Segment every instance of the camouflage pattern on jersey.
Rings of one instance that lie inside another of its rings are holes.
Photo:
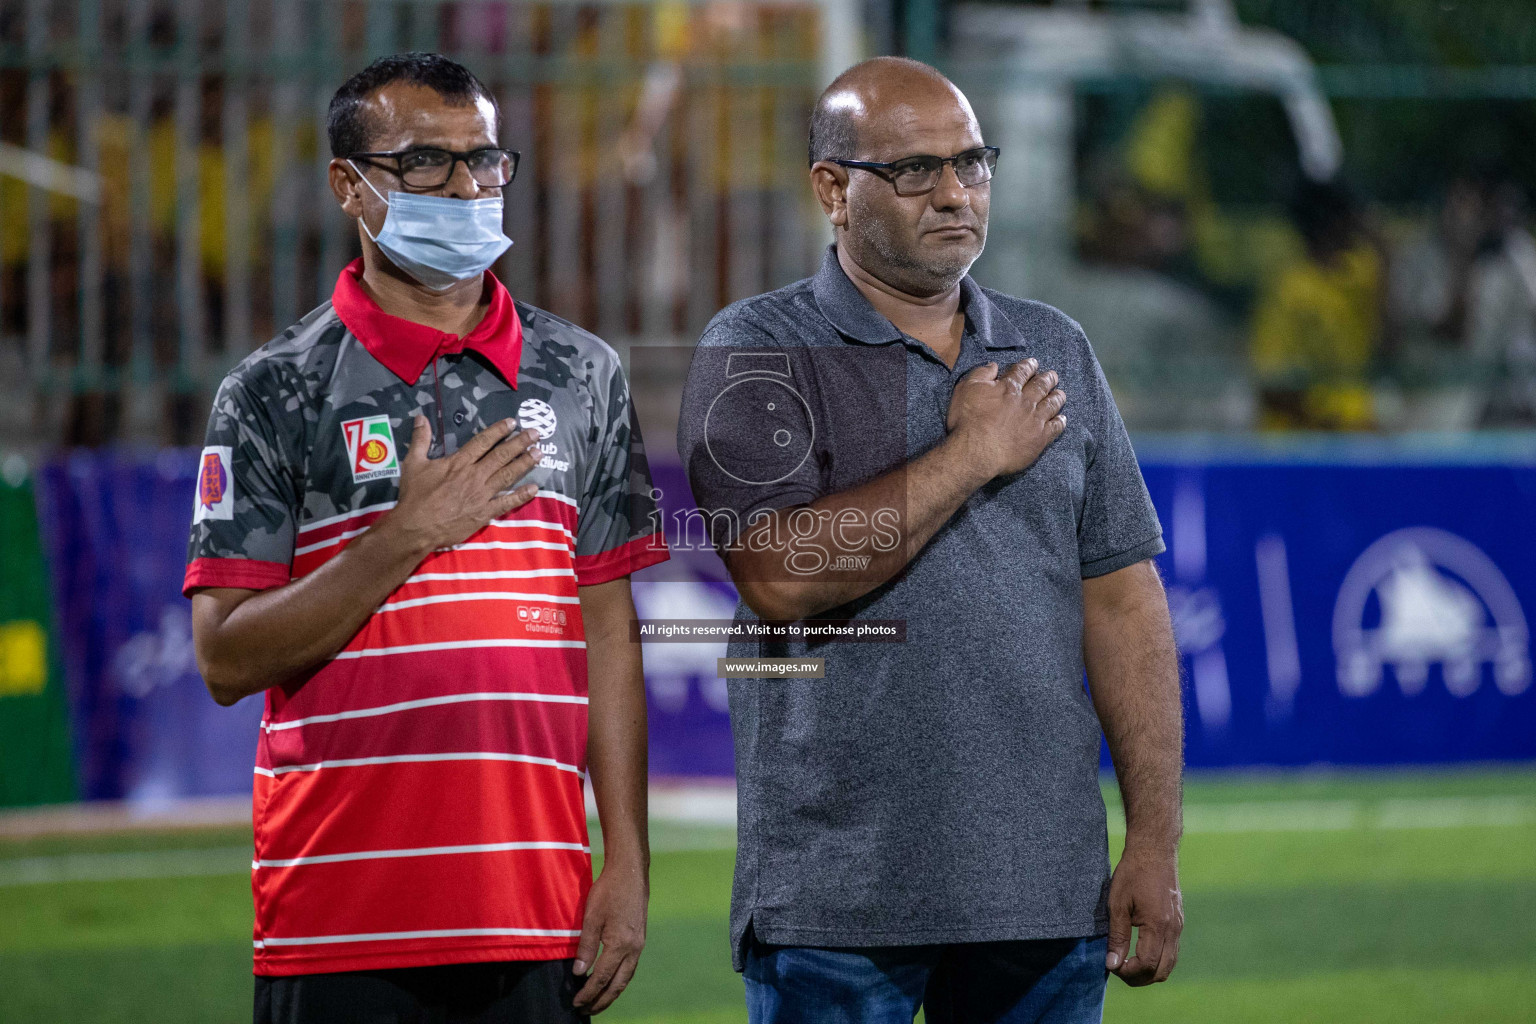
[[[426,415],[433,426],[433,457],[452,453],[486,427],[505,417],[539,429],[544,458],[524,480],[575,500],[578,512],[576,559],[580,583],[603,582],[581,573],[590,560],[654,533],[658,520],[644,448],[618,355],[605,342],[563,319],[522,303],[514,303],[523,338],[516,388],[509,387],[485,357],[470,349],[438,357],[409,385],[373,357],[326,302],[238,365],[225,377],[213,404],[203,454],[209,477],[197,496],[188,558],[268,563],[275,573],[267,586],[286,582],[298,531],[306,525],[397,500],[399,465],[409,448],[414,415]],[[640,547],[643,565],[665,558],[660,540]],[[190,585],[245,585],[204,579]],[[348,431],[363,437],[360,451]],[[387,433],[376,418],[388,416]]]

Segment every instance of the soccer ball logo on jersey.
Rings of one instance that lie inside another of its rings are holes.
[[[536,429],[539,440],[546,440],[554,434],[557,422],[555,412],[549,404],[539,399],[530,398],[523,401],[519,406],[518,417],[521,426],[526,429]]]
[[[400,477],[400,470],[395,443],[388,415],[344,421],[342,427],[354,482],[359,483],[379,479]]]
[[[555,411],[546,401],[529,397],[520,404],[517,415],[520,425],[525,429],[537,430],[539,450],[544,454],[538,466],[563,472],[569,469],[569,460],[554,458],[558,453],[558,446],[549,440],[555,433],[557,422]]]

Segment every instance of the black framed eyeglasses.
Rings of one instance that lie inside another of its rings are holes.
[[[435,148],[415,148],[394,152],[368,152],[351,154],[349,159],[362,160],[376,165],[383,160],[393,161],[393,165],[384,164],[385,169],[393,171],[408,187],[425,189],[441,187],[451,178],[456,164],[462,160],[476,184],[488,188],[502,187],[512,182],[521,156],[517,151],[488,147],[461,152]]]
[[[947,157],[928,155],[915,155],[891,162],[876,162],[836,159],[830,161],[841,166],[866,170],[877,174],[891,182],[899,196],[913,196],[925,194],[937,187],[945,164],[953,165],[956,177],[961,185],[967,188],[991,180],[1000,151],[996,146],[984,146]]]

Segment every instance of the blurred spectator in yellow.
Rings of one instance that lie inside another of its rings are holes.
[[[46,217],[47,244],[51,255],[49,290],[51,300],[49,333],[54,350],[72,347],[78,331],[78,292],[76,223],[79,206],[76,198],[61,191],[39,191]],[[26,333],[30,314],[26,311],[28,266],[32,252],[30,208],[33,186],[13,175],[0,175],[0,271],[3,275],[5,312],[0,332]],[[48,129],[43,154],[63,165],[75,163],[75,120],[66,77],[54,71],[41,86],[48,94]],[[8,111],[26,111],[26,77],[18,72],[0,77],[0,104]],[[14,146],[28,148],[26,116],[0,118],[0,139]]]
[[[1124,165],[1148,202],[1150,240],[1164,242],[1160,269],[1186,280],[1230,308],[1245,308],[1254,290],[1263,286],[1301,255],[1293,228],[1280,213],[1264,204],[1219,203],[1215,197],[1203,138],[1210,131],[1199,92],[1183,85],[1161,85],[1134,118],[1124,141]],[[1256,116],[1275,101],[1254,98],[1251,112]]]
[[[27,184],[17,176],[0,174],[0,336],[24,332],[21,298],[25,290],[23,271],[28,245]],[[0,68],[0,107],[9,113],[0,122],[0,141],[16,146],[24,146],[26,141],[26,118],[12,115],[8,112],[25,110],[26,75],[22,69]]]
[[[193,150],[199,253],[205,281],[209,331],[222,334],[222,309],[229,252],[229,213],[235,216],[234,230],[238,232],[247,253],[248,272],[260,272],[269,262],[268,240],[262,226],[271,223],[274,182],[274,134],[272,118],[259,112],[247,122],[242,187],[238,194],[231,194],[223,112],[223,81],[213,76],[203,81],[198,114],[198,131]],[[178,194],[178,149],[174,119],[161,116],[150,125],[147,141],[151,171],[150,211],[156,234],[174,238],[178,206],[185,206],[193,197]],[[296,124],[291,145],[296,160],[304,167],[315,153],[312,134]],[[307,226],[310,233],[318,232],[315,225]]]
[[[137,127],[126,113],[107,113],[99,123],[101,173],[104,181],[104,240],[108,272],[126,276],[131,258],[132,163],[136,155],[146,162],[148,188],[146,221],[153,260],[156,318],[174,317],[174,273],[179,219],[195,200],[198,261],[203,274],[207,329],[217,338],[223,330],[222,303],[230,252],[229,216],[232,212],[249,275],[263,276],[271,258],[266,226],[271,222],[275,175],[274,121],[266,111],[252,111],[246,124],[243,176],[239,192],[231,192],[230,155],[226,150],[222,79],[210,76],[202,82],[197,113],[198,131],[190,147],[190,179],[196,194],[182,194],[182,169],[174,107],[169,93],[156,96],[148,123]],[[297,124],[293,131],[293,160],[309,160],[314,152],[312,132]],[[263,299],[267,289],[255,288],[252,294]]]
[[[1383,315],[1385,264],[1380,248],[1366,230],[1358,203],[1343,184],[1306,182],[1297,191],[1291,213],[1306,251],[1265,285],[1255,309],[1250,350],[1255,375],[1259,383],[1260,428],[1362,430],[1376,426],[1369,375],[1378,351]]]

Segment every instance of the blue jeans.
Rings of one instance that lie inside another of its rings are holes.
[[[769,945],[750,941],[744,974],[750,1024],[910,1024],[921,1004],[928,1024],[1101,1024],[1107,974],[1105,966],[1107,938],[1102,937],[961,944],[837,949]]]

